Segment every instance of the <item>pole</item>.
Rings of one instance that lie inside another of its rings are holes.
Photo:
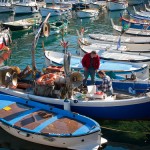
[[[50,16],[50,12],[45,19],[41,24],[39,28],[38,29],[33,41],[31,50],[32,58],[32,71],[33,79],[35,79],[36,73],[37,68],[36,70],[35,54],[35,49],[38,42],[38,40],[40,36],[42,29],[42,28],[45,22],[46,23],[47,22]]]

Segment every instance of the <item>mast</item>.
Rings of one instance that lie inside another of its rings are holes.
[[[35,53],[35,49],[38,42],[38,40],[41,34],[44,24],[47,23],[48,20],[50,16],[50,12],[45,19],[41,24],[37,31],[37,32],[32,43],[31,53],[32,55],[32,71],[33,79],[35,79],[37,69],[36,68]]]

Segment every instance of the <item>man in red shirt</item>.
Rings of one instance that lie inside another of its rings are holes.
[[[86,86],[86,82],[89,75],[90,75],[91,79],[91,84],[94,85],[95,83],[95,74],[100,65],[100,58],[96,52],[97,51],[93,51],[90,53],[85,54],[82,60],[82,64],[84,69],[84,77],[85,77],[83,81],[83,86]]]

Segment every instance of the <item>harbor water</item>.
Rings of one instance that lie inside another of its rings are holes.
[[[150,121],[115,121],[101,120],[97,120],[102,128],[103,137],[108,140],[108,145],[103,149],[108,150],[150,150]],[[98,17],[87,19],[89,18],[83,19],[77,19],[74,11],[69,17],[70,22],[68,28],[68,34],[64,35],[64,39],[69,42],[68,51],[72,53],[72,55],[76,55],[79,51],[78,42],[78,38],[76,30],[80,30],[83,26],[85,29],[84,37],[90,33],[97,33],[112,34],[114,33],[119,35],[119,33],[113,31],[110,20],[112,17],[117,25],[121,22],[119,22],[120,13],[126,13],[125,11],[109,12],[106,10],[102,10]],[[12,32],[12,38],[13,42],[11,46],[12,53],[10,59],[5,62],[5,65],[18,66],[23,70],[27,65],[31,65],[31,47],[34,36],[33,32],[19,31],[21,32]],[[28,142],[17,138],[7,133],[0,128],[0,148],[6,148],[14,150],[59,150],[58,148],[54,148]],[[45,49],[48,50],[60,52],[63,52],[63,48],[60,44],[62,37],[61,35],[54,35],[47,38],[40,37],[36,50],[36,64],[38,69],[41,70],[45,66],[44,55],[42,46],[42,42],[44,41]],[[21,16],[15,16],[12,14],[4,13],[0,15],[0,22],[4,22],[17,20],[29,17],[38,16],[40,14],[36,14],[28,16],[27,15]],[[51,17],[50,20],[52,22],[59,19],[65,19],[65,16],[59,18]]]

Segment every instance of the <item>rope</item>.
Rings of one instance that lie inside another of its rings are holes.
[[[138,132],[136,131],[137,132],[132,131],[122,130],[111,128],[103,126],[101,126],[101,128],[113,131],[127,133],[133,133],[131,134],[135,133],[134,134],[141,132],[139,131]],[[150,132],[142,132],[142,133],[146,134],[150,134]]]

